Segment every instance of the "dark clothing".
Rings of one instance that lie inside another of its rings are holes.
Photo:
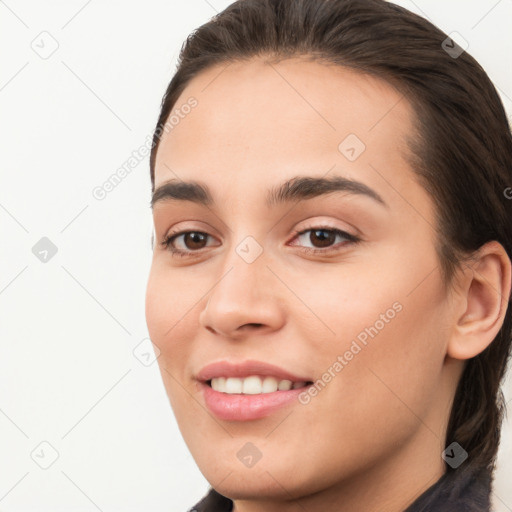
[[[491,473],[486,469],[475,468],[464,464],[455,470],[449,469],[442,477],[415,500],[404,512],[490,512],[490,496],[492,481]],[[231,500],[221,495],[211,488],[208,494],[188,512],[232,512],[233,503]]]

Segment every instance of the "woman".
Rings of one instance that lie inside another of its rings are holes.
[[[398,6],[379,0],[248,0],[236,2],[189,36],[164,98],[151,153],[152,202],[156,240],[146,299],[146,317],[151,338],[160,351],[160,372],[185,442],[212,489],[192,510],[250,512],[342,510],[346,512],[490,510],[490,494],[503,411],[500,387],[510,350],[511,328],[510,311],[512,224],[512,138],[503,106],[490,80],[475,60],[432,24]]]

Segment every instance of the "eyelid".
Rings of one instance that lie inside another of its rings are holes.
[[[161,244],[171,237],[192,232],[197,233],[203,233],[208,235],[211,237],[219,239],[219,235],[217,229],[207,223],[203,222],[198,219],[190,219],[189,221],[185,221],[187,225],[182,226],[183,222],[179,222],[172,227],[166,230],[160,240]],[[189,222],[199,223],[205,226],[198,225],[188,227]]]
[[[293,229],[293,236],[294,238],[298,235],[310,230],[330,230],[343,233],[349,237],[355,239],[362,239],[363,237],[361,232],[356,227],[351,224],[348,224],[349,228],[337,225],[336,226],[332,220],[326,220],[317,219],[313,220],[309,220],[301,225],[300,229]],[[347,224],[345,221],[345,225]]]

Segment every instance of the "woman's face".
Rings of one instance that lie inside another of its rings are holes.
[[[210,68],[190,82],[175,105],[172,127],[163,135],[156,159],[154,204],[155,246],[146,299],[146,316],[151,339],[161,352],[158,361],[165,386],[184,439],[202,472],[212,485],[231,498],[280,497],[287,499],[346,485],[346,495],[357,490],[356,479],[415,481],[417,487],[442,472],[443,435],[457,374],[445,358],[451,305],[444,291],[435,250],[435,210],[425,190],[417,183],[406,159],[406,136],[412,135],[412,111],[408,102],[385,82],[338,67],[293,58],[272,65],[256,60]],[[182,185],[193,181],[208,189],[210,201],[202,201],[206,196]],[[205,367],[221,361],[234,366],[214,366],[205,374]],[[163,189],[167,183],[182,187]],[[171,235],[169,247],[161,243]]]

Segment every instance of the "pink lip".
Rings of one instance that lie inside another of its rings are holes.
[[[222,420],[235,421],[246,421],[258,419],[268,416],[278,409],[297,399],[298,395],[307,388],[292,389],[288,391],[279,391],[255,395],[235,394],[229,394],[216,391],[211,388],[208,384],[200,383],[206,405],[211,412],[217,417]]]
[[[246,421],[258,419],[268,416],[278,409],[296,400],[299,394],[304,391],[306,387],[284,391],[279,391],[255,395],[241,394],[229,394],[215,391],[206,382],[215,377],[235,377],[242,378],[254,375],[275,377],[279,380],[289,380],[293,382],[307,382],[313,380],[308,377],[301,377],[290,373],[279,367],[258,361],[246,361],[240,364],[233,364],[226,361],[220,361],[206,366],[200,371],[197,377],[206,405],[211,412],[220,419],[231,421]]]

